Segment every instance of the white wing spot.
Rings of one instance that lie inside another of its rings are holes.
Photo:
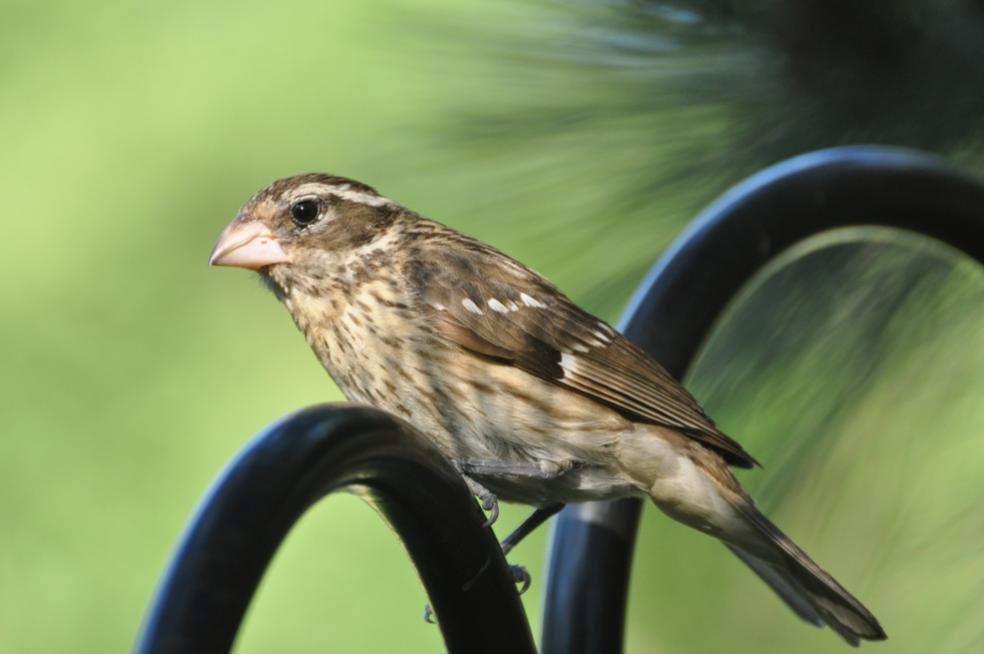
[[[510,310],[498,300],[494,298],[488,301],[488,306],[494,311],[501,313],[506,313]]]
[[[441,303],[433,303],[432,305],[436,310],[440,311],[444,311],[446,310],[446,306]]]
[[[595,337],[602,341],[602,344],[607,343],[611,341],[611,335],[603,331],[597,330],[593,333]]]
[[[474,313],[478,315],[483,315],[483,312],[479,306],[473,301],[469,298],[466,298],[461,301],[462,306],[468,311]]]
[[[564,374],[562,375],[562,379],[568,377],[570,373],[574,373],[577,362],[577,358],[575,355],[567,353],[562,353],[559,365],[564,370]]]
[[[524,293],[521,293],[520,298],[522,302],[526,305],[531,307],[542,308],[546,308],[546,304]]]
[[[590,352],[590,348],[584,345],[580,344],[575,344],[572,349],[576,352],[583,353]]]
[[[510,301],[508,305],[508,307],[510,311],[514,311],[518,310],[518,306],[514,301]]]

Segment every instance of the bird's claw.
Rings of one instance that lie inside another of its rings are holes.
[[[482,485],[467,475],[463,474],[463,477],[469,490],[480,502],[483,509],[489,512],[489,516],[483,526],[487,528],[493,525],[499,517],[499,510],[497,496]]]
[[[429,602],[425,607],[423,614],[423,618],[426,623],[431,624],[436,624],[436,620],[434,612]]]
[[[485,495],[478,498],[481,500],[483,509],[489,512],[489,514],[483,526],[487,528],[492,526],[497,520],[499,516],[499,509],[497,497],[487,490]]]
[[[531,575],[525,567],[521,565],[511,565],[509,566],[514,582],[521,585],[518,590],[518,594],[523,595],[529,588],[532,581]]]

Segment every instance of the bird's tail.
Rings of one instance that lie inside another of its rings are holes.
[[[793,611],[803,619],[818,626],[826,624],[853,646],[857,646],[860,640],[884,640],[887,636],[877,620],[868,609],[864,606],[749,502],[742,501],[736,508],[763,538],[753,548],[731,544],[726,545],[778,594]]]

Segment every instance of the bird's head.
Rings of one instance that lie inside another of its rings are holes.
[[[221,235],[209,258],[210,265],[231,266],[266,272],[274,268],[285,269],[298,273],[309,267],[323,268],[328,264],[343,261],[347,255],[377,238],[392,221],[399,206],[367,185],[346,178],[322,174],[306,174],[278,180],[252,197]]]

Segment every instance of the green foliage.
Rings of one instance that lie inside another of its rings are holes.
[[[425,1],[235,3],[7,2],[0,5],[0,191],[3,202],[0,411],[6,426],[0,448],[0,651],[110,652],[129,648],[160,574],[194,506],[216,474],[249,436],[295,407],[341,398],[274,299],[242,272],[207,269],[205,259],[217,234],[250,194],[277,176],[322,169],[362,179],[409,206],[493,243],[539,269],[592,311],[614,320],[643,271],[698,207],[747,170],[696,175],[695,145],[729,125],[721,106],[667,106],[649,117],[611,110],[634,102],[632,69],[607,86],[609,68],[572,59],[543,62],[530,42],[563,52],[570,24],[551,31],[550,14],[538,4]],[[691,384],[719,421],[767,465],[744,476],[780,522],[880,615],[891,637],[883,652],[966,651],[982,647],[980,526],[984,369],[984,283],[978,269],[909,244],[822,251],[768,279],[732,313],[705,353]],[[359,500],[342,497],[325,502],[301,521],[265,580],[240,638],[239,652],[439,651],[439,633],[419,620],[426,599],[397,540]],[[718,545],[647,510],[632,584],[630,651],[840,651],[836,638],[801,625]],[[512,558],[530,565],[535,582],[525,601],[537,630],[545,532],[518,548]],[[524,508],[506,509],[500,532],[520,521]],[[553,109],[588,98],[587,110],[559,115]],[[529,122],[521,133],[510,116],[520,112]]]

